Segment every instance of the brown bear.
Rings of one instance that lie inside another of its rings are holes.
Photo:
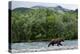
[[[60,38],[56,38],[58,39],[52,39],[48,45],[49,48],[50,45],[54,46],[54,44],[57,44],[58,47],[59,45],[62,46],[61,42],[64,42],[64,39]]]

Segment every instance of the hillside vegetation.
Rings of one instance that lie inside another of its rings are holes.
[[[47,7],[40,7],[24,8],[16,8],[12,10],[11,11],[11,40],[12,44],[14,42],[24,42],[39,41],[46,41],[50,40],[54,38],[63,38],[69,40],[77,39],[78,37],[78,12],[77,8],[76,10],[71,10],[65,9],[59,6],[54,8],[50,7],[51,8]]]

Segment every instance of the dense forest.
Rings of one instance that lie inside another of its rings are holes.
[[[21,8],[16,8],[12,10],[11,11],[11,40],[12,44],[14,42],[25,42],[40,41],[48,41],[52,39],[59,38],[64,38],[66,40],[70,40],[77,39],[78,37],[78,9],[74,10],[72,10],[66,9],[60,6],[54,7],[45,7],[39,6],[35,6],[30,8],[19,7]]]

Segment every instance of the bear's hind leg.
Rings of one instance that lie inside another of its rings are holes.
[[[54,43],[51,45],[54,46]]]
[[[51,44],[50,42],[48,45],[48,48]]]
[[[56,45],[59,46],[59,44]]]

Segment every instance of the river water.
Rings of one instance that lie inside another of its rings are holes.
[[[29,42],[21,43],[14,43],[11,45],[12,49],[12,51],[13,53],[18,52],[34,52],[45,51],[49,51],[60,50],[64,50],[73,49],[77,49],[78,47],[78,41],[76,40],[67,40],[63,42],[62,41],[63,46],[59,46],[59,47],[55,45],[53,46],[48,47],[49,42],[35,42],[27,43]]]

